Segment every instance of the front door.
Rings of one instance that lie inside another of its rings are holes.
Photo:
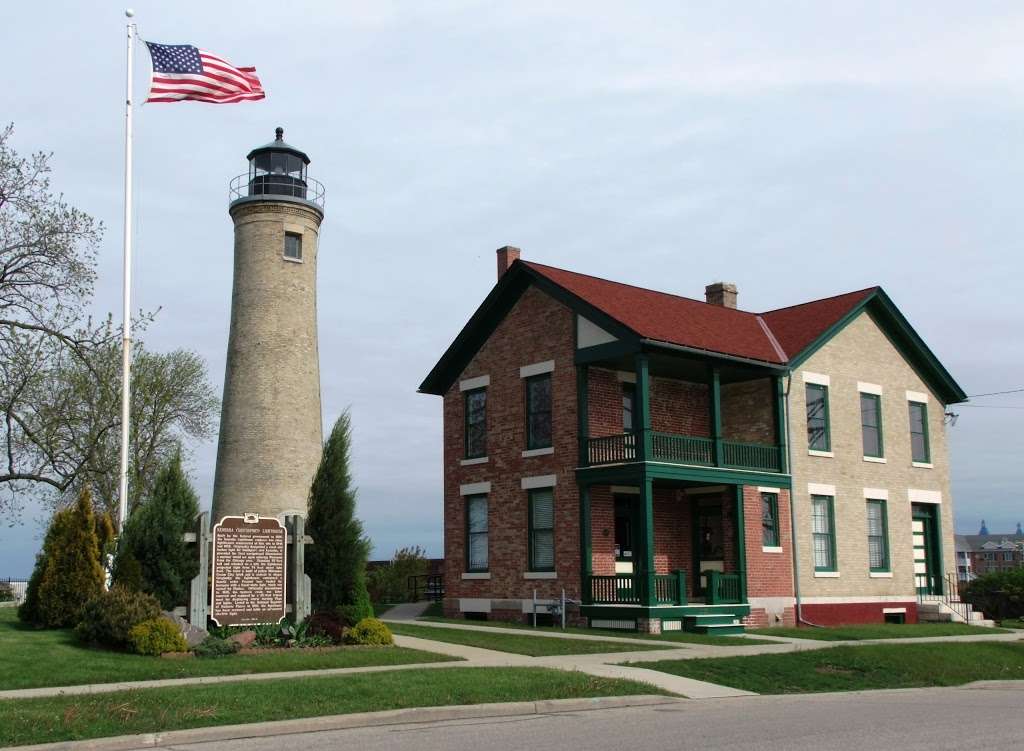
[[[721,495],[697,497],[693,498],[694,517],[694,534],[695,538],[694,551],[694,587],[696,595],[704,595],[706,588],[706,577],[703,573],[709,570],[724,571],[723,524]]]
[[[912,508],[912,526],[915,584],[917,594],[932,595],[942,594],[941,577],[941,567],[938,548],[938,528],[935,505],[930,504],[915,504]]]
[[[636,505],[635,500],[640,496],[624,495],[616,495],[614,499],[615,521],[615,575],[622,577],[617,580],[617,600],[630,603],[635,597],[635,579],[631,575],[628,579],[623,576],[635,574],[636,537],[637,526],[635,518]]]

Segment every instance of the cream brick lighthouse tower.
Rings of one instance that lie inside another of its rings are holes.
[[[266,516],[306,515],[309,489],[323,451],[317,329],[316,270],[319,230],[324,217],[322,185],[307,176],[308,155],[283,141],[283,129],[278,127],[275,140],[248,153],[249,171],[231,182],[229,213],[234,223],[234,268],[231,316],[211,520],[216,524],[223,516],[256,513]]]

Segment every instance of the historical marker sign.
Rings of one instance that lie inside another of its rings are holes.
[[[211,617],[218,626],[279,623],[286,615],[286,565],[287,531],[277,518],[249,514],[242,516],[225,516],[213,528],[213,543]]]

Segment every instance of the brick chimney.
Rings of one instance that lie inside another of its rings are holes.
[[[514,262],[520,258],[521,249],[514,246],[504,246],[497,249],[497,278],[500,279]]]
[[[724,282],[716,282],[705,287],[705,291],[706,303],[736,309],[738,292],[735,284]]]

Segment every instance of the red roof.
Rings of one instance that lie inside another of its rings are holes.
[[[709,304],[705,302],[624,284],[531,262],[519,262],[598,309],[644,338],[717,353],[781,364],[792,358],[878,288],[872,288],[760,314]]]

